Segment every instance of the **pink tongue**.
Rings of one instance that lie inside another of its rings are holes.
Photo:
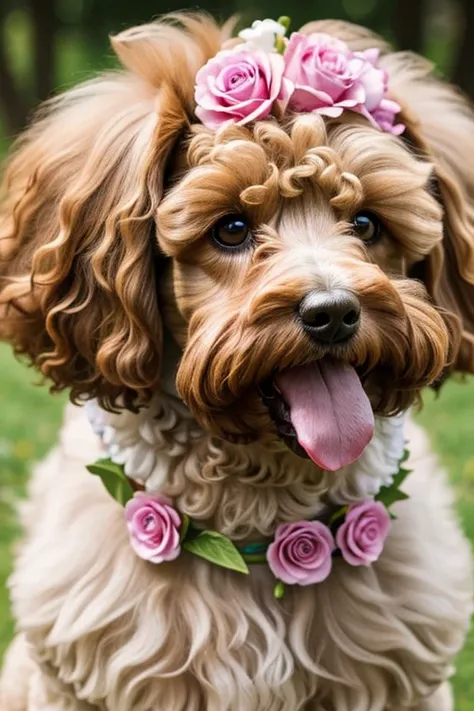
[[[357,460],[373,436],[374,426],[374,418],[370,402],[353,367],[335,361],[323,360],[318,362],[296,367],[286,371],[277,376],[276,383],[290,409],[291,421],[297,435],[298,442],[317,465],[326,470],[334,471]]]

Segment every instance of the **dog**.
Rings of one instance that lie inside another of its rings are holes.
[[[123,69],[88,82],[47,103],[14,148],[5,169],[0,216],[0,334],[52,384],[52,392],[68,390],[71,397],[57,446],[35,470],[21,514],[24,531],[10,584],[17,634],[6,656],[0,686],[0,711],[386,711],[448,711],[454,708],[449,678],[468,629],[472,605],[471,555],[453,509],[452,496],[423,432],[410,420],[409,411],[425,386],[439,387],[454,371],[474,373],[474,114],[458,91],[433,76],[431,66],[419,56],[395,52],[365,28],[338,21],[311,22],[288,40],[284,26],[257,24],[239,39],[204,15],[183,14],[125,31],[111,40]],[[267,561],[248,563],[248,576],[186,551],[185,520],[240,552],[265,544]],[[108,456],[136,491],[124,508],[85,467]],[[407,447],[411,455],[390,518],[378,495],[392,489]],[[308,56],[324,74],[324,92],[296,78]],[[375,511],[362,546],[354,549],[352,518],[359,512]],[[166,548],[147,549],[157,509],[168,527]],[[141,539],[134,507],[148,506]],[[291,551],[289,532],[304,536]],[[388,103],[371,106],[371,90]],[[238,74],[224,72],[239,56]],[[216,61],[228,79],[215,79]]]

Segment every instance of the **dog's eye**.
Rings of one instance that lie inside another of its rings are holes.
[[[234,249],[242,246],[250,239],[251,235],[250,227],[246,221],[242,216],[235,215],[231,215],[220,219],[212,229],[212,237],[215,243],[223,248]]]
[[[356,234],[364,243],[369,244],[375,243],[381,235],[382,230],[381,223],[375,215],[369,212],[361,212],[356,214],[353,220],[353,229]]]

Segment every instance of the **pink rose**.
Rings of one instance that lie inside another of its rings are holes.
[[[336,538],[337,545],[346,561],[352,566],[369,565],[378,559],[382,551],[390,528],[391,520],[388,512],[382,503],[371,500],[349,506],[344,522],[337,531]]]
[[[360,83],[364,89],[365,97],[363,104],[364,109],[369,113],[376,109],[379,105],[386,93],[388,85],[388,75],[386,71],[377,67],[377,63],[379,58],[379,49],[370,49],[360,53],[355,53],[356,56],[364,60],[364,65],[359,78]]]
[[[394,101],[387,99],[383,99],[378,107],[373,111],[372,116],[373,119],[382,130],[397,136],[402,134],[405,130],[406,126],[404,124],[400,123],[395,124],[395,117],[401,110],[400,105]]]
[[[379,58],[379,49],[369,49],[358,55],[366,59],[366,65],[360,76],[360,82],[364,89],[366,97],[363,104],[352,109],[362,114],[382,130],[399,136],[406,129],[403,124],[394,124],[395,117],[401,110],[400,105],[394,101],[384,98],[387,92],[389,79],[387,72],[381,69],[376,66]]]
[[[160,495],[155,496],[144,492],[136,492],[133,499],[127,502],[125,509],[126,519],[132,547],[138,556],[145,560],[155,563],[174,560],[180,554],[180,537],[179,530],[181,526],[181,520],[179,515],[173,507],[170,499]]]
[[[296,111],[308,112],[313,111],[332,117],[340,116],[344,108],[353,108],[364,103],[366,94],[360,79],[361,75],[367,68],[367,59],[350,51],[346,44],[329,35],[316,33],[309,35],[292,33],[284,56],[285,62],[285,71],[284,76],[294,84],[294,91],[290,98],[289,106]]]
[[[332,553],[335,548],[334,538],[328,527],[319,521],[303,521],[299,522],[279,525],[276,531],[275,538],[269,547],[267,553],[267,559],[269,566],[277,579],[289,584],[307,585],[323,581],[328,577],[332,566]]]
[[[389,77],[385,70],[377,66],[379,58],[379,50],[375,48],[359,52],[352,52],[345,43],[329,35],[316,33],[309,35],[292,33],[284,56],[285,62],[284,79],[291,81],[294,87],[288,103],[289,107],[296,111],[307,112],[315,112],[332,117],[339,117],[345,108],[363,115],[374,125],[395,135],[399,135],[406,129],[403,124],[394,124],[395,115],[402,109],[397,103],[384,98],[387,92]]]
[[[270,114],[274,102],[278,99],[285,103],[291,90],[289,82],[283,81],[284,61],[281,55],[256,49],[250,51],[245,46],[241,49],[224,50],[208,61],[206,65],[200,69],[196,77],[195,98],[197,106],[196,114],[203,124],[213,129],[230,120],[239,125],[263,118]]]

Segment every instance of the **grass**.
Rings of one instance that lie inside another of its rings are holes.
[[[464,530],[473,545],[474,542],[474,379],[470,379],[468,383],[451,382],[442,388],[440,395],[436,399],[432,393],[425,394],[425,406],[418,417],[419,421],[428,430],[433,444],[448,472],[457,495],[458,509]],[[454,682],[456,700],[455,711],[474,711],[474,627],[473,625],[466,644],[457,661]]]
[[[33,387],[34,374],[15,361],[6,346],[0,344],[0,595],[0,658],[14,632],[8,611],[8,599],[5,583],[11,567],[11,546],[18,532],[13,511],[14,502],[23,494],[32,463],[44,454],[53,441],[60,422],[64,398],[51,397],[45,387]],[[452,382],[443,388],[441,395],[436,400],[430,392],[425,395],[425,406],[418,418],[430,433],[434,444],[448,470],[458,496],[459,513],[467,535],[474,543],[474,450],[473,441],[474,379],[467,384]],[[456,711],[474,711],[474,629],[459,659],[454,683],[456,694]]]

